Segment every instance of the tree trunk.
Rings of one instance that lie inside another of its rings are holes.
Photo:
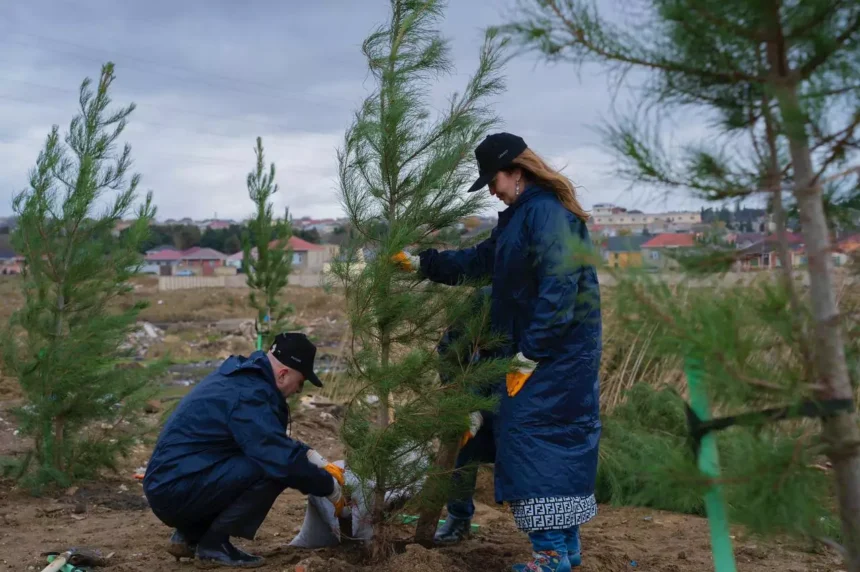
[[[62,461],[64,448],[64,435],[65,425],[63,416],[59,416],[54,419],[54,429],[53,431],[54,435],[53,442],[52,459],[54,470],[63,471]]]
[[[794,195],[797,201],[807,254],[814,325],[814,355],[818,380],[822,387],[818,399],[854,399],[847,366],[840,317],[833,285],[830,236],[824,212],[820,185],[813,181],[814,173],[804,122],[798,120],[802,112],[795,87],[782,87],[778,95],[782,116],[798,123],[787,127],[795,182]],[[828,455],[834,467],[837,495],[843,530],[843,540],[848,552],[848,571],[860,572],[860,431],[855,414],[843,413],[823,420],[823,436],[828,445]]]
[[[444,501],[441,500],[440,491],[444,490],[450,481],[450,476],[455,466],[459,447],[456,441],[441,444],[434,463],[437,472],[429,474],[423,489],[422,494],[424,501],[421,505],[414,541],[426,547],[432,547],[434,543],[434,538],[439,518],[441,514]]]
[[[386,467],[377,467],[371,515],[371,519],[374,532],[373,546],[372,551],[374,559],[381,560],[385,555],[387,543],[385,527],[385,494],[386,490],[385,473]],[[378,431],[384,431],[390,423],[389,412],[389,397],[387,393],[378,395],[376,426]],[[390,337],[388,331],[383,331],[381,338],[381,364],[383,368],[389,364],[391,344]]]

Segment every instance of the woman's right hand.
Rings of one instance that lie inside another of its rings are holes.
[[[409,254],[404,251],[402,251],[392,256],[391,261],[402,270],[409,272],[416,272],[420,267],[420,258],[417,256]]]

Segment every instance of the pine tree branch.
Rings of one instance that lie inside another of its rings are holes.
[[[856,34],[860,31],[860,10],[858,10],[853,19],[837,37],[825,48],[821,48],[812,55],[806,62],[799,65],[791,75],[791,80],[796,84],[808,79],[819,67],[823,65],[849,41]]]
[[[818,184],[819,180],[830,166],[842,156],[846,146],[854,136],[855,132],[860,124],[860,111],[857,111],[849,125],[839,132],[830,135],[820,140],[814,147],[819,147],[824,146],[836,141],[835,145],[833,145],[827,158],[821,164],[818,170],[814,175],[810,183],[811,186]]]
[[[568,18],[560,8],[557,0],[542,0],[545,6],[549,7],[574,39],[564,45],[571,46],[580,45],[593,54],[608,62],[617,62],[638,67],[672,73],[679,73],[711,80],[733,84],[745,82],[761,84],[767,84],[766,78],[747,74],[736,70],[731,72],[720,72],[688,66],[679,61],[648,59],[631,55],[618,50],[613,50],[599,45],[590,39],[587,31]]]
[[[807,34],[814,31],[835,13],[843,8],[848,2],[845,0],[831,0],[827,3],[817,3],[816,6],[822,5],[824,8],[807,21],[801,26],[796,29],[788,30],[785,34],[786,39],[790,41],[803,37]]]

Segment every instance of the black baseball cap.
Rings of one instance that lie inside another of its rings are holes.
[[[476,148],[475,154],[479,169],[479,177],[467,192],[473,192],[482,188],[490,182],[499,171],[511,166],[514,159],[524,152],[528,148],[525,142],[521,137],[505,132],[488,135]]]
[[[316,348],[306,335],[301,333],[282,333],[277,335],[270,350],[274,357],[282,364],[303,374],[307,381],[318,387],[322,387],[322,383],[313,370]]]

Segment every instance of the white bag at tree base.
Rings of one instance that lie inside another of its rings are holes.
[[[304,520],[299,532],[288,545],[304,548],[319,548],[335,546],[341,542],[341,533],[339,521],[335,514],[334,505],[326,497],[308,496],[308,503]],[[345,470],[344,478],[346,485],[351,491],[352,505],[344,508],[343,517],[351,517],[353,539],[367,542],[373,538],[370,503],[373,497],[372,483],[368,483],[370,490],[364,491],[356,475],[349,470]],[[385,497],[386,506],[407,499],[414,495],[415,489],[390,490]],[[345,462],[340,460],[333,463],[341,468],[345,468]]]

